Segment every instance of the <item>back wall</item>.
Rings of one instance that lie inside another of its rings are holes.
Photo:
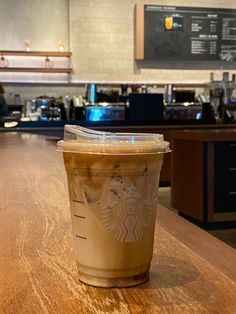
[[[70,46],[73,53],[73,61],[74,73],[72,77],[72,81],[89,81],[132,82],[149,82],[166,83],[170,82],[181,83],[202,83],[209,82],[211,69],[205,69],[199,70],[183,67],[179,69],[158,69],[154,62],[151,68],[146,68],[139,64],[134,59],[134,10],[137,0],[70,0],[69,4],[70,14]],[[185,6],[236,8],[236,4],[235,0],[230,0],[226,1],[218,0],[213,1],[207,0],[199,0],[198,2],[191,0],[187,1],[166,1],[160,0],[156,1],[140,0],[139,3],[150,4]],[[223,68],[214,69],[214,79],[221,79]],[[232,74],[236,69],[232,69]]]
[[[164,84],[169,83],[200,84],[209,82],[211,69],[192,69],[184,66],[177,69],[158,68],[154,62],[150,69],[139,64],[134,59],[134,11],[137,0],[54,0],[50,1],[44,0],[13,0],[6,2],[0,1],[0,49],[24,50],[24,39],[30,39],[33,50],[57,50],[58,40],[62,40],[66,49],[72,51],[72,62],[73,72],[67,82],[81,84],[90,82],[109,83],[155,83]],[[199,0],[198,2],[191,0],[186,4],[185,0],[156,1],[140,0],[139,3],[150,4],[185,6],[215,7],[228,8],[236,8],[235,0],[221,1]],[[214,79],[221,79],[224,68],[218,68],[214,71]],[[230,74],[234,73],[236,68],[231,68]],[[29,84],[29,88],[33,91],[33,86]],[[14,83],[14,73],[11,79]],[[0,81],[2,80],[0,71]]]

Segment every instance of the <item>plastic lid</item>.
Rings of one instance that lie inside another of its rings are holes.
[[[57,150],[64,152],[100,154],[119,155],[126,155],[140,153],[144,154],[148,154],[165,153],[170,152],[169,143],[163,140],[163,135],[159,134],[147,133],[118,133],[98,131],[86,128],[76,125],[65,125],[64,132],[64,138],[57,143]]]

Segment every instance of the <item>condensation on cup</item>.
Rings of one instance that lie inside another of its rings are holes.
[[[63,153],[65,167],[67,174],[74,244],[74,251],[77,264],[79,279],[83,282],[91,285],[103,287],[124,287],[136,285],[148,280],[150,264],[153,256],[153,246],[160,173],[165,153],[170,152],[169,143],[164,140],[162,135],[146,133],[117,133],[96,131],[73,125],[65,125],[64,139],[58,142],[57,149]]]

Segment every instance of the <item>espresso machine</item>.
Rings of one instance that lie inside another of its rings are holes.
[[[61,118],[61,111],[57,101],[54,97],[40,96],[39,97],[28,100],[26,100],[24,108],[24,116],[30,120],[33,121],[37,121],[60,120]]]
[[[235,122],[236,118],[236,99],[233,95],[236,88],[236,84],[235,80],[236,78],[235,74],[232,75],[232,79],[230,81],[228,72],[224,72],[221,80],[214,80],[214,75],[215,74],[211,73],[210,80],[210,102],[214,110],[216,118],[221,119],[225,123],[230,123]]]

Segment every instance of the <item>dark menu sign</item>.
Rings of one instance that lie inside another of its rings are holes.
[[[187,7],[164,6],[154,5],[144,5],[144,60],[199,60],[225,61],[229,62],[236,61],[236,10],[230,9],[209,8]]]

